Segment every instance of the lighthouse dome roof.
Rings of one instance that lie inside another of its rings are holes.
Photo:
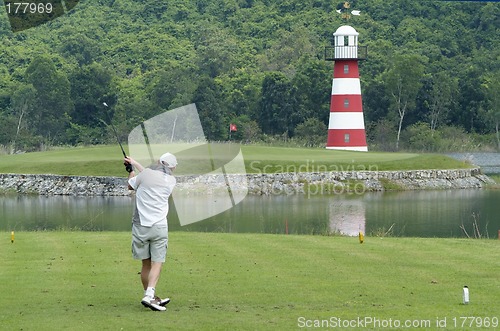
[[[343,25],[338,28],[334,34],[334,36],[357,36],[360,34],[352,27],[347,25]]]

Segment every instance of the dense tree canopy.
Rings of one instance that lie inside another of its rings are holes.
[[[307,130],[322,128],[326,140],[333,64],[324,60],[324,48],[332,43],[332,33],[345,22],[335,10],[342,1],[320,0],[226,0],[222,1],[192,0],[164,1],[100,0],[80,2],[69,14],[43,25],[17,33],[11,32],[6,14],[0,17],[0,144],[14,150],[32,150],[48,144],[87,144],[106,143],[111,138],[106,124],[110,119],[123,137],[142,121],[169,109],[196,102],[207,138],[215,140],[227,140],[229,123],[237,123],[238,129],[230,138],[245,141],[265,141],[271,137],[292,138],[306,145],[321,144],[322,136],[307,139]],[[369,144],[378,149],[394,149],[398,140],[403,148],[423,149],[437,142],[437,138],[421,147],[414,138],[417,132],[427,132],[433,137],[468,134],[485,137],[481,142],[500,146],[498,92],[500,77],[500,3],[490,2],[416,1],[412,0],[352,0],[353,8],[362,12],[347,22],[358,30],[360,44],[368,47],[368,59],[359,63]],[[102,102],[106,102],[112,107],[103,110]]]

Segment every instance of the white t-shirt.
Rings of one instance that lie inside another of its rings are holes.
[[[176,179],[171,175],[165,173],[161,170],[154,170],[147,168],[136,176],[128,180],[129,185],[136,191],[136,210],[134,214],[134,222],[139,221],[142,226],[150,227],[159,222],[163,222],[167,223],[167,216],[169,208],[168,204],[168,200],[176,183]]]

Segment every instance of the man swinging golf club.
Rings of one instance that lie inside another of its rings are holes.
[[[170,302],[170,298],[160,299],[154,292],[159,279],[163,263],[165,262],[168,244],[168,227],[167,216],[169,208],[168,200],[177,181],[172,174],[177,165],[176,157],[168,152],[160,157],[158,164],[145,168],[131,157],[124,157],[126,168],[129,173],[128,184],[129,189],[136,191],[135,206],[132,223],[132,253],[134,258],[142,260],[141,279],[144,290],[144,296],[141,301],[144,306],[156,311],[166,311],[165,305]],[[135,174],[136,169],[139,173]]]

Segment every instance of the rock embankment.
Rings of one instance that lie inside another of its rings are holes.
[[[81,176],[45,175],[5,174],[0,174],[0,192],[13,192],[21,194],[56,195],[93,196],[122,196],[130,194],[127,188],[126,179],[117,177]]]
[[[249,182],[248,186],[249,192],[257,194],[302,193],[312,194],[317,193],[361,193],[367,191],[436,189],[458,189],[481,188],[494,183],[490,178],[482,174],[480,168],[447,170],[384,171],[359,171],[337,172],[305,173],[270,174],[247,175]]]
[[[280,194],[303,194],[344,193],[350,192],[361,193],[368,191],[401,190],[432,189],[455,189],[482,188],[486,185],[494,183],[490,178],[482,174],[479,167],[470,169],[448,170],[381,171],[358,171],[303,173],[257,174],[237,175],[231,175],[226,178],[219,175],[187,176],[177,176],[178,184],[176,189],[193,194],[209,194],[227,190],[228,183],[232,191],[244,191],[248,188],[248,193],[261,195]],[[6,193],[11,192],[22,194],[57,195],[92,196],[125,196],[130,194],[126,184],[126,179],[117,177],[103,177],[40,175],[0,174],[0,192]]]

